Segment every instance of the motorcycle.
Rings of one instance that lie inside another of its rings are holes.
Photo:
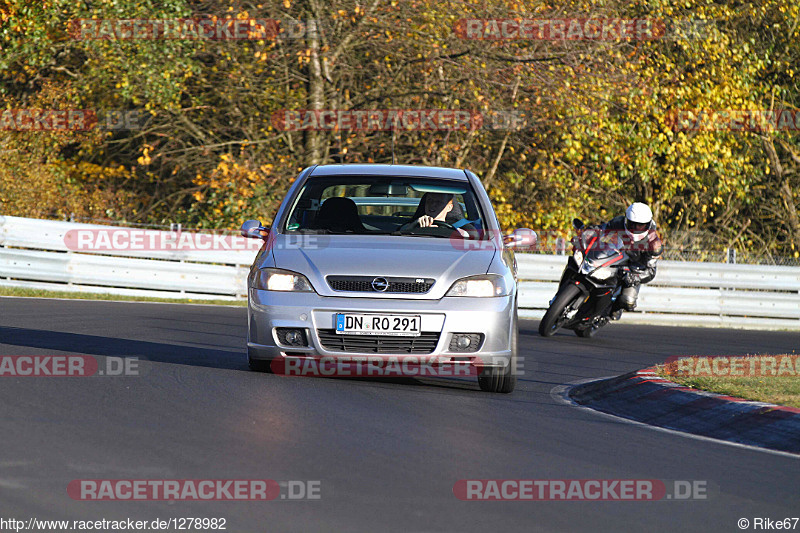
[[[579,233],[573,240],[573,255],[569,258],[563,273],[557,294],[550,302],[549,307],[539,324],[539,333],[544,337],[550,337],[561,328],[572,329],[578,337],[591,338],[598,330],[609,322],[612,305],[622,290],[620,279],[628,269],[629,258],[624,249],[624,245],[616,231],[608,233],[597,227],[586,228],[579,219],[573,219],[573,226]]]

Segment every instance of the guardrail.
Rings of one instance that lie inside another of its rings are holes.
[[[659,261],[656,279],[641,288],[636,312],[623,314],[623,321],[640,323],[745,327],[800,330],[800,267],[794,267],[665,261]],[[517,254],[520,284],[520,315],[529,318],[541,318],[555,292],[568,256]]]
[[[261,241],[236,237],[240,249],[220,250],[111,250],[100,253],[76,251],[65,238],[71,230],[112,230],[143,231],[127,228],[0,216],[0,286],[14,286],[63,291],[73,291],[170,298],[215,299],[240,299],[246,297],[246,276]],[[800,330],[800,267],[792,267],[660,261],[656,278],[641,290],[637,311],[623,315],[623,321],[640,323],[747,327]],[[517,254],[520,297],[520,317],[541,318],[555,292],[567,257],[562,255]],[[147,230],[157,238],[178,241],[180,233]]]
[[[178,250],[182,233],[150,230],[130,228],[0,216],[0,286],[25,287],[38,289],[170,298],[213,299],[240,299],[246,296],[246,282],[247,274],[260,245],[260,241],[233,235],[228,236],[239,249]],[[75,230],[90,232],[98,230],[127,232],[153,238],[158,243],[174,243],[176,249],[146,250],[128,246],[97,253],[87,253],[76,250]],[[214,237],[210,234],[201,234],[210,240]],[[202,235],[183,232],[195,237]]]

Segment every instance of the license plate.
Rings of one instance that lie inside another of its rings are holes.
[[[385,315],[363,314],[348,314],[338,313],[336,317],[336,334],[368,335],[411,336],[419,336],[421,327],[421,317],[417,315]]]

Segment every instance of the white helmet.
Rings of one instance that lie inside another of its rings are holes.
[[[626,232],[630,235],[634,242],[638,242],[646,237],[652,223],[652,212],[649,206],[640,202],[636,202],[627,207],[625,223]]]

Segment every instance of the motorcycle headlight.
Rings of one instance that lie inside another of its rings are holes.
[[[576,263],[579,265],[582,263],[583,259],[583,253],[579,250],[576,249],[573,254],[573,257]]]
[[[447,292],[446,296],[471,297],[494,297],[509,295],[511,291],[503,276],[491,274],[467,277],[457,280]]]
[[[591,276],[597,279],[602,280],[606,280],[612,277],[615,273],[613,269],[608,267],[601,267],[591,273]]]
[[[263,290],[287,292],[315,292],[307,278],[301,274],[286,270],[271,268],[264,268],[256,271],[250,278],[250,286],[256,289]]]

